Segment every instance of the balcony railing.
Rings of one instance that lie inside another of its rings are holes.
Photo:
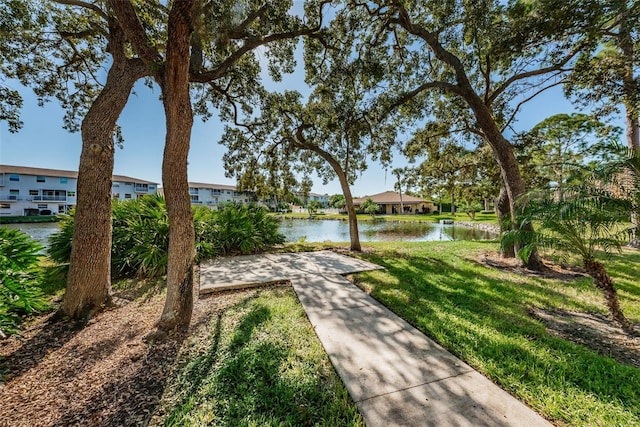
[[[142,185],[136,184],[134,190],[138,193],[142,192],[143,193],[147,193],[149,189],[148,190],[148,185]]]
[[[32,201],[63,201],[61,202],[67,201],[67,196],[32,196]]]
[[[10,201],[8,202],[14,201],[23,200],[16,195],[0,195],[0,201],[5,202]]]

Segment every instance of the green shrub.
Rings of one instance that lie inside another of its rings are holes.
[[[72,210],[69,214],[63,216],[58,225],[58,231],[49,236],[48,240],[49,244],[47,252],[48,256],[57,264],[60,270],[66,274],[68,267],[71,251],[71,245],[74,229],[74,215],[75,211]]]
[[[29,314],[38,311],[43,311],[48,308],[48,304],[39,286],[40,271],[39,264],[40,253],[42,246],[29,238],[26,234],[16,229],[10,229],[6,227],[0,227],[0,336],[9,333],[14,333],[22,315]]]
[[[128,201],[117,201],[113,203],[112,260],[112,269],[115,275],[127,276],[152,277],[159,276],[166,273],[168,255],[169,227],[168,217],[164,199],[160,196],[149,196]]]
[[[218,253],[223,255],[232,254],[246,254],[260,252],[274,245],[284,243],[284,236],[278,232],[278,220],[267,214],[267,210],[263,207],[255,205],[226,204],[218,213],[214,234]]]
[[[217,224],[218,212],[203,206],[194,207],[194,223],[196,254],[196,260],[199,261],[213,258],[219,254],[216,235],[217,229]]]
[[[140,199],[114,202],[113,210],[112,273],[115,277],[136,275],[142,277],[154,277],[166,273],[169,229],[167,213],[164,199],[159,196],[148,196]],[[195,247],[197,261],[209,259],[218,255],[240,253],[244,254],[262,251],[271,246],[283,242],[285,237],[278,233],[278,221],[267,214],[267,210],[263,207],[227,204],[218,211],[213,211],[205,207],[194,208]],[[61,220],[60,231],[50,238],[49,256],[64,268],[68,265],[71,251],[71,243],[73,231],[73,214]]]

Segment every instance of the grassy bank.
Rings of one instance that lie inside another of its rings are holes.
[[[357,277],[360,285],[377,299],[537,411],[561,425],[640,425],[640,369],[614,360],[586,347],[548,333],[543,323],[531,316],[530,311],[536,308],[585,312],[606,313],[604,302],[599,291],[594,288],[590,278],[579,275],[553,279],[490,267],[481,262],[483,252],[495,250],[496,243],[466,242],[427,242],[423,243],[372,243],[377,252],[363,255],[366,259],[384,266],[386,270],[365,273]],[[614,256],[608,264],[618,288],[623,309],[633,322],[640,321],[640,273],[636,267],[640,262],[640,251]]]
[[[0,224],[28,223],[42,223],[57,222],[61,219],[56,215],[46,216],[10,216],[0,217]]]
[[[448,220],[471,222],[472,220],[467,214],[463,213],[450,214],[446,212],[440,215],[438,214],[407,214],[385,215],[376,215],[373,219],[370,215],[364,214],[357,214],[358,222],[363,222],[379,220],[393,221],[422,222],[438,222],[443,219]],[[475,217],[475,222],[497,224],[497,218],[495,213],[478,213]],[[313,216],[316,220],[340,220],[347,221],[349,217],[345,214],[322,214]],[[309,215],[305,213],[288,213],[281,216],[287,219],[309,219]]]
[[[265,425],[321,425],[359,426],[363,423],[346,390],[338,378],[314,331],[291,288],[272,288],[262,290],[211,319],[201,332],[201,339],[181,357],[184,363],[170,383],[164,401],[170,403],[162,409],[167,415],[154,424],[171,426],[196,425],[260,426]]]

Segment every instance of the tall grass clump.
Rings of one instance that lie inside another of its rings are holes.
[[[124,276],[155,277],[166,273],[168,256],[167,251],[169,239],[169,225],[165,202],[161,196],[153,195],[130,201],[116,201],[113,205],[112,221],[113,226],[112,237],[112,269],[116,275]]]
[[[19,230],[0,227],[0,337],[16,332],[22,316],[31,314],[34,312],[46,310],[49,305],[41,290],[39,281],[41,272],[39,265],[41,246],[27,235]]]
[[[267,214],[266,208],[252,204],[248,205],[238,204],[227,204],[218,212],[212,236],[215,240],[218,253],[223,255],[232,254],[246,254],[260,252],[274,245],[284,243],[284,236],[278,232],[278,220]]]
[[[167,266],[169,226],[165,202],[161,196],[147,196],[140,199],[124,201],[114,201],[113,205],[112,273],[114,277],[155,277],[165,274]],[[229,204],[216,211],[203,207],[194,208],[195,245],[197,261],[205,260],[220,255],[256,253],[283,242],[285,237],[278,233],[278,223],[276,219],[268,216],[265,208],[253,205]],[[66,271],[70,258],[73,229],[73,213],[61,221],[59,231],[50,237],[49,256]]]

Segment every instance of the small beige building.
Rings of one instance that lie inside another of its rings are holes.
[[[434,202],[405,194],[400,195],[400,193],[392,191],[387,191],[382,193],[381,193],[354,199],[354,204],[357,211],[360,205],[367,199],[371,198],[373,202],[380,206],[379,214],[392,214],[401,213],[404,207],[404,213],[430,213],[435,211],[436,207]]]

